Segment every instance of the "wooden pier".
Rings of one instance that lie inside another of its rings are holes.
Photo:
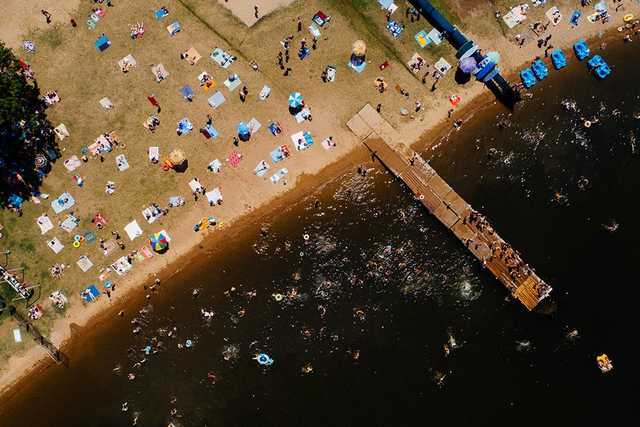
[[[491,226],[486,219],[479,214],[446,183],[427,162],[400,140],[398,132],[368,104],[346,124],[352,131],[395,176],[403,180],[422,204],[467,247],[470,252],[529,310],[533,310],[537,304],[550,294],[551,289],[522,259],[518,252],[505,242]]]

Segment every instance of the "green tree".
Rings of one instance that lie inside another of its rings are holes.
[[[50,162],[59,156],[51,124],[46,118],[45,109],[46,105],[41,98],[37,82],[33,79],[28,79],[27,67],[25,63],[18,60],[13,51],[0,42],[0,206],[5,207],[12,203],[17,204],[16,195],[27,200],[33,192],[37,192]],[[36,168],[36,158],[40,161]]]

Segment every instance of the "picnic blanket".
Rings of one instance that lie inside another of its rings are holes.
[[[94,265],[86,255],[82,255],[77,261],[76,263],[83,272],[86,272]]]
[[[128,54],[128,55],[122,58],[118,63],[122,72],[128,72],[129,70],[137,65],[137,62],[134,57],[130,54]]]
[[[73,155],[68,159],[63,162],[63,163],[65,167],[69,172],[73,171],[82,165],[82,163],[80,159],[79,159],[77,155]]]
[[[155,163],[159,162],[160,156],[160,152],[159,147],[155,146],[150,146],[148,149],[148,158],[151,163]]]
[[[47,244],[50,249],[55,253],[57,254],[63,250],[64,246],[59,240],[56,236],[54,238],[48,241]]]
[[[198,180],[194,178],[188,184],[192,192],[197,192],[201,191],[202,187],[202,186]]]
[[[290,153],[288,147],[284,144],[274,149],[271,153],[271,159],[272,159],[274,163],[276,163],[283,160],[288,157],[289,157]]]
[[[221,169],[222,164],[219,159],[215,159],[208,164],[207,168],[212,172],[219,173]]]
[[[217,187],[210,191],[205,194],[207,198],[209,204],[212,205],[216,204],[223,199],[221,191],[219,187]]]
[[[128,236],[131,241],[140,236],[142,236],[143,232],[136,220],[134,220],[125,226],[124,229]]]
[[[225,87],[227,87],[229,91],[232,91],[242,84],[241,80],[237,74],[231,74],[224,83]]]
[[[53,229],[53,224],[49,217],[45,214],[44,214],[37,218],[36,222],[39,227],[41,231],[41,234],[44,234],[50,230]]]
[[[286,168],[282,168],[279,170],[273,175],[272,175],[270,179],[272,183],[276,184],[278,182],[288,173],[288,170]]]
[[[227,162],[233,167],[237,167],[240,163],[242,159],[242,154],[235,150],[232,150],[228,157],[227,158]]]
[[[111,264],[111,268],[120,276],[124,275],[127,272],[132,269],[132,265],[128,260],[126,256],[121,256],[123,257],[118,258],[115,262]]]
[[[85,302],[91,302],[98,298],[101,294],[97,287],[93,284],[88,286],[85,290],[80,293],[81,296]]]
[[[270,166],[265,160],[261,160],[254,169],[254,173],[259,177],[263,177],[266,173],[269,170]]]
[[[214,48],[211,54],[211,58],[222,68],[226,69],[235,61],[235,57],[227,53],[223,50],[219,48]]]
[[[224,96],[220,91],[216,91],[210,98],[209,96],[208,102],[211,107],[215,109],[221,106],[225,101],[226,100]]]
[[[69,233],[79,225],[80,221],[78,218],[73,215],[69,214],[68,214],[64,221],[59,224],[61,228]]]
[[[62,193],[57,199],[55,199],[50,203],[55,213],[58,214],[71,207],[75,204],[75,199],[67,192]]]
[[[127,170],[129,166],[128,162],[124,154],[119,154],[121,155],[116,156],[115,160],[117,167],[120,172]]]
[[[444,75],[445,74],[452,68],[451,64],[448,63],[445,59],[441,57],[434,65],[435,68]]]
[[[397,22],[393,20],[389,20],[387,23],[386,27],[387,29],[391,34],[394,38],[399,38],[401,34],[404,29],[404,26],[400,23]]]
[[[290,136],[292,140],[297,151],[301,151],[311,147],[313,143],[313,139],[311,135],[308,131],[301,131],[297,133]]]
[[[111,100],[107,97],[103,97],[103,98],[99,100],[99,104],[105,109],[111,109],[113,108],[113,104]]]

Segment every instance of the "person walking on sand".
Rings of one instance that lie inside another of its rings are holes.
[[[150,94],[152,95],[147,96],[148,101],[152,104],[151,105],[157,108],[157,111],[158,115],[161,111],[161,108],[154,94]]]
[[[298,17],[297,20],[297,30],[298,32],[302,32],[302,22],[300,17]]]
[[[254,15],[256,20],[259,19],[259,10],[257,5],[255,6],[254,7]]]
[[[52,19],[51,20],[52,16],[47,10],[43,9],[41,10],[41,14],[45,17],[47,25],[48,24],[50,24]]]

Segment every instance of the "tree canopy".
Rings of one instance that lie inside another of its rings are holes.
[[[17,58],[12,50],[0,42],[0,206],[5,207],[10,206],[15,207],[20,198],[27,199],[37,191],[47,170],[49,162],[54,161],[58,154],[53,131],[45,113],[46,105],[41,97],[37,83],[30,75],[28,66]]]

